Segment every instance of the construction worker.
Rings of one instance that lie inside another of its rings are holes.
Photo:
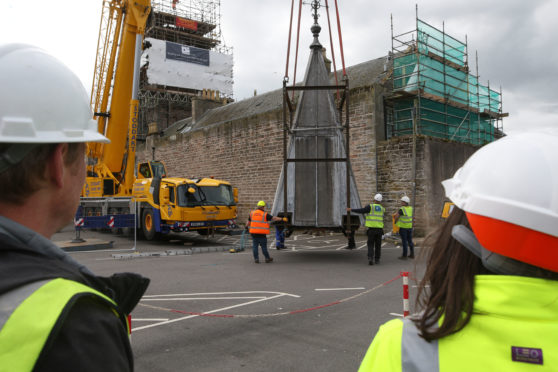
[[[452,178],[443,182],[446,195],[456,205],[428,251],[426,272],[419,286],[418,303],[420,313],[404,319],[393,320],[381,326],[360,367],[361,371],[555,371],[558,365],[558,224],[558,128],[543,131],[522,132],[504,137],[479,149]]]
[[[275,244],[277,250],[286,249],[285,244],[284,246],[285,236],[285,232],[286,232],[283,224],[279,223],[275,225],[275,230],[276,240]]]
[[[402,255],[397,258],[404,260],[408,257],[412,259],[414,258],[414,244],[412,240],[413,214],[413,207],[409,205],[410,203],[410,198],[406,195],[401,198],[401,206],[398,211],[398,212],[393,215],[395,220],[396,225],[399,226],[399,232],[401,237],[402,243]],[[407,257],[407,253],[408,249],[407,246],[409,246],[409,254]]]
[[[259,263],[259,250],[258,246],[261,246],[262,252],[265,257],[265,262],[270,263],[274,260],[269,254],[267,248],[267,235],[270,231],[270,221],[287,221],[287,218],[275,217],[265,212],[266,203],[260,200],[257,204],[257,209],[250,212],[246,226],[252,236],[253,244],[253,255],[255,263]]]
[[[374,197],[374,202],[363,208],[357,209],[347,208],[347,212],[351,212],[365,214],[366,220],[365,225],[368,229],[367,230],[368,264],[372,265],[380,263],[381,253],[381,242],[383,234],[385,208],[381,205],[382,199],[382,195],[378,193]]]
[[[99,277],[80,264],[49,240],[53,234],[72,221],[78,206],[86,171],[84,159],[87,142],[108,142],[107,138],[97,132],[97,125],[92,116],[86,91],[78,78],[65,65],[38,48],[20,44],[0,45],[0,242],[0,368],[5,371],[133,371],[133,359],[128,334],[127,314],[131,312],[147,288],[149,280],[136,274],[116,274],[110,277]]]

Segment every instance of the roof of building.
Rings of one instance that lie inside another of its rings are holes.
[[[272,111],[278,110],[282,108],[282,89],[278,89],[272,91],[236,102],[230,103],[224,106],[212,109],[203,114],[194,124],[191,117],[176,122],[166,129],[164,133],[165,137],[175,134],[184,133],[214,126],[227,122],[250,117]],[[376,83],[380,83],[388,73],[389,68],[388,63],[388,57],[386,56],[349,67],[346,69],[349,80],[350,89],[354,89],[364,87],[371,86]],[[337,71],[337,76],[340,86],[342,78],[342,71]],[[330,75],[330,84],[335,84],[335,78],[333,72]]]

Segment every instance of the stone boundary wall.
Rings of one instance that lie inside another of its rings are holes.
[[[239,190],[238,215],[237,223],[244,223],[250,211],[256,204],[258,200],[265,200],[268,204],[267,210],[271,210],[283,162],[283,123],[281,103],[279,101],[278,109],[249,117],[228,121],[167,138],[148,137],[146,143],[138,145],[137,154],[137,162],[145,161],[152,158],[152,147],[156,147],[155,158],[164,162],[167,168],[168,176],[195,178],[214,176],[214,178],[228,181]],[[374,121],[374,90],[370,88],[359,88],[351,90],[349,101],[349,108],[351,131],[351,164],[361,199],[376,189]]]
[[[137,161],[144,161],[152,158],[152,147],[156,147],[155,158],[165,162],[169,176],[193,178],[212,177],[228,181],[239,190],[238,223],[243,224],[259,199],[268,202],[267,210],[271,210],[283,162],[283,121],[280,101],[277,109],[248,117],[215,124],[186,133],[164,138],[149,136],[145,144],[138,145]],[[386,211],[386,232],[392,228],[391,214],[398,210],[400,197],[405,194],[413,199],[412,168],[412,136],[396,137],[387,140],[377,140],[376,136],[383,133],[382,85],[376,85],[351,89],[349,110],[351,130],[350,149],[351,162],[362,206],[368,205],[377,191],[383,194]],[[416,151],[417,164],[416,171],[416,198],[415,202],[416,236],[423,236],[432,231],[442,222],[440,216],[444,199],[444,193],[440,182],[453,174],[475,150],[475,146],[418,135]]]
[[[433,231],[443,222],[441,215],[443,204],[446,199],[441,181],[452,177],[457,169],[463,165],[467,158],[475,152],[479,147],[446,140],[422,136],[417,136],[416,147],[416,178],[414,235],[419,236],[424,236]],[[402,136],[379,142],[378,149],[379,179],[378,177],[379,190],[384,196],[383,204],[386,209],[386,232],[392,229],[391,215],[399,209],[400,199],[404,194],[409,195],[413,204],[413,159],[412,154],[413,136]]]

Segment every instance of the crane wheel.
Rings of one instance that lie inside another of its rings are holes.
[[[158,235],[155,228],[155,220],[153,214],[153,209],[144,209],[142,212],[141,226],[144,236],[146,240],[151,240],[155,239]]]

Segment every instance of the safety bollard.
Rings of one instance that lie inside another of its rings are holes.
[[[132,326],[132,319],[131,314],[128,314],[126,317],[128,328],[128,335],[130,340],[131,340]]]
[[[409,297],[408,280],[409,272],[400,272],[401,278],[402,276],[403,286],[403,317],[407,317],[409,314]]]

